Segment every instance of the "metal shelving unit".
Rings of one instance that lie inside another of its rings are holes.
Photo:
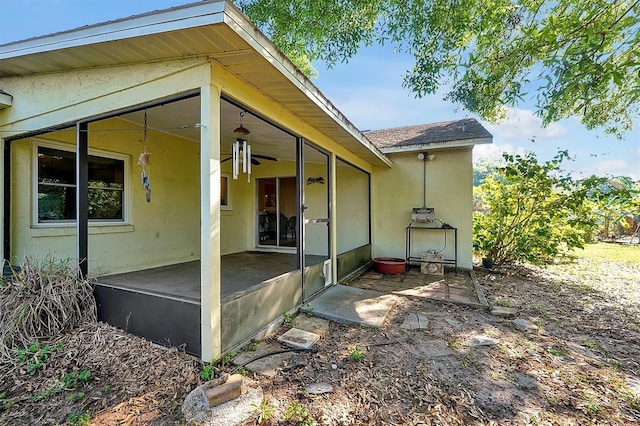
[[[406,256],[407,265],[427,263],[441,263],[444,265],[453,265],[457,273],[457,228],[449,226],[438,226],[440,227],[430,226],[424,222],[420,222],[412,221],[406,228],[406,235],[405,239],[406,245]],[[446,244],[447,232],[452,231],[454,235],[454,258],[444,259],[440,261],[424,261],[421,256],[412,256],[412,249],[411,245],[412,233],[415,231],[438,231],[443,233]]]

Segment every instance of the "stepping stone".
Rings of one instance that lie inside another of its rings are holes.
[[[293,327],[313,333],[314,333],[322,337],[327,336],[329,331],[329,321],[321,318],[310,316],[305,314],[296,316],[293,322]]]
[[[429,358],[435,358],[449,356],[454,355],[454,353],[449,347],[445,341],[441,340],[433,340],[427,341],[420,347],[420,353]]]
[[[286,365],[282,370],[286,372],[294,369],[306,366],[308,364],[308,360],[307,357],[301,354],[293,353],[289,359],[286,363]]]
[[[333,392],[333,387],[328,383],[324,382],[321,382],[317,383],[312,383],[306,386],[305,386],[304,390],[309,393],[312,394],[318,395]]]
[[[451,326],[455,328],[459,328],[462,324],[458,321],[452,318],[446,317],[442,320]]]
[[[469,345],[473,347],[484,346],[491,346],[496,344],[499,343],[499,340],[490,337],[485,335],[475,335],[471,337],[469,341]]]
[[[491,310],[491,314],[495,316],[506,318],[514,317],[518,315],[518,310],[513,308],[500,306],[496,306]]]
[[[531,390],[536,389],[538,388],[538,384],[536,380],[530,376],[522,373],[515,373],[514,375],[517,381],[517,386],[523,389]]]
[[[516,318],[518,319],[515,319],[511,322],[516,329],[520,331],[527,332],[537,332],[538,328],[535,324],[528,320],[520,318]]]
[[[277,339],[280,342],[288,346],[295,348],[309,349],[312,345],[320,339],[320,335],[296,328],[291,328]]]
[[[425,315],[421,314],[410,313],[406,317],[404,321],[400,326],[400,328],[405,329],[413,330],[418,329],[426,329],[429,324],[429,320]]]
[[[241,353],[232,360],[232,363],[237,366],[243,365],[247,370],[269,377],[275,377],[279,369],[284,366],[291,356],[290,352],[281,353],[267,356],[252,362],[248,363],[250,361],[261,356],[284,350],[282,345],[272,342],[262,342],[256,351],[246,351]]]

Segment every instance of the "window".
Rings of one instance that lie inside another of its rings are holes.
[[[75,152],[50,146],[37,145],[37,223],[66,223],[76,221],[76,173],[75,166],[76,156]],[[126,161],[124,157],[97,155],[91,153],[88,158],[88,213],[90,221],[111,222],[124,222],[125,218],[124,211],[125,171]]]
[[[225,174],[221,174],[221,187],[220,204],[222,210],[231,210],[230,194],[229,189],[229,175]]]

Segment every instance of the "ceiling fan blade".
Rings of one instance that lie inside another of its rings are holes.
[[[225,159],[220,162],[223,163],[232,159],[232,157],[229,157]]]
[[[257,159],[253,158],[255,156],[252,156],[251,161],[252,165],[257,166],[261,164]]]
[[[277,158],[263,155],[257,154],[252,154],[252,157],[258,158],[270,161],[278,161]]]

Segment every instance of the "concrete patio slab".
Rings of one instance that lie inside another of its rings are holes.
[[[355,288],[377,291],[401,296],[422,298],[453,303],[478,308],[488,308],[488,304],[480,287],[477,282],[477,278],[472,271],[460,270],[456,272],[449,271],[443,276],[426,275],[415,269],[410,269],[403,274],[397,275],[383,275],[371,271],[362,276],[361,279],[350,285]]]
[[[337,285],[329,289],[323,294],[304,306],[302,310],[307,313],[315,316],[337,322],[358,324],[373,327],[380,327],[389,312],[398,300],[396,296],[368,290],[341,285]]]

